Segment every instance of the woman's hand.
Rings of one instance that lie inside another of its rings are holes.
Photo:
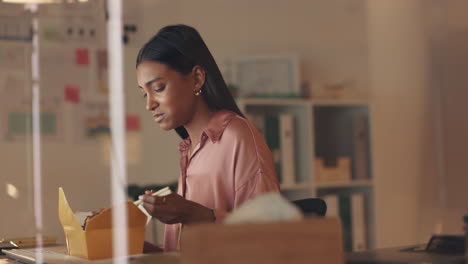
[[[190,201],[175,193],[163,197],[155,196],[151,196],[151,192],[147,191],[143,197],[143,206],[147,211],[151,215],[162,222],[168,224],[182,223],[183,224],[190,224],[200,222],[214,222],[215,218],[214,214],[212,210],[197,203]]]
[[[165,251],[161,248],[152,244],[152,243],[145,241],[144,240],[143,253],[160,253]]]

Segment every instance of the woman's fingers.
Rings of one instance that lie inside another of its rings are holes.
[[[173,193],[166,196],[158,196],[144,195],[142,198],[143,206],[150,215],[167,224],[182,223],[188,223],[200,221],[208,221],[212,218],[212,210],[209,209],[198,204],[187,200],[177,194]],[[208,215],[207,210],[210,213],[210,217],[204,217]]]
[[[149,214],[152,216],[154,216],[155,212],[155,209],[153,204],[149,203],[147,203],[143,202],[142,205],[143,207],[148,213]]]
[[[157,204],[164,204],[168,201],[167,200],[166,196],[161,197],[159,196],[144,195],[142,200],[143,200],[144,203]]]
[[[143,206],[148,213],[158,219],[163,216],[170,214],[172,215],[174,210],[170,207],[176,207],[176,205],[170,203],[168,197],[166,196],[161,197],[159,196],[144,195],[142,198],[143,204]]]

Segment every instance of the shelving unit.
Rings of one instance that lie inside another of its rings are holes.
[[[373,185],[372,181],[370,180],[353,180],[349,181],[339,181],[333,182],[317,183],[316,186],[317,189],[323,189],[342,188],[347,188],[366,187],[372,187]]]
[[[251,116],[259,116],[289,114],[294,118],[294,163],[295,172],[293,184],[281,184],[282,194],[291,200],[315,197],[325,197],[330,195],[351,197],[354,193],[363,194],[364,200],[364,214],[366,241],[366,248],[374,248],[375,242],[374,229],[375,225],[374,214],[374,206],[372,172],[372,156],[370,144],[369,122],[370,104],[365,100],[337,100],[327,99],[313,100],[309,99],[243,98],[238,100],[238,104],[243,112]],[[334,181],[318,182],[315,174],[314,159],[318,157],[332,159],[343,156],[351,157],[351,179]],[[366,120],[365,153],[361,146],[360,153],[364,155],[364,159],[358,159],[356,153],[356,131],[353,131],[355,124],[353,120],[359,117]]]

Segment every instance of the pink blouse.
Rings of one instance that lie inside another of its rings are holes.
[[[178,189],[178,194],[192,201],[214,210],[217,223],[221,222],[228,213],[250,199],[261,193],[268,192],[279,192],[279,185],[274,167],[272,155],[262,135],[253,125],[250,121],[232,112],[223,110],[216,113],[209,122],[201,137],[199,145],[195,149],[191,157],[188,157],[191,143],[189,138],[181,142],[179,146],[181,174],[179,178]],[[181,223],[180,224],[166,225],[164,251],[170,251],[179,250],[180,234],[182,227]]]

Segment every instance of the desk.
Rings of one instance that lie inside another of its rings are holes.
[[[137,255],[131,256],[128,260],[128,264],[155,264],[153,263],[162,264],[180,264],[180,253],[157,253],[155,254],[147,254]],[[44,249],[46,250],[64,254],[67,254],[66,246],[63,245],[59,246],[45,247]],[[110,259],[105,259],[101,260],[89,261],[83,259],[84,263],[89,264],[87,263],[93,264],[91,263],[100,264],[112,264],[114,260]],[[14,260],[10,259],[4,255],[0,255],[0,264],[19,264]]]
[[[414,264],[418,263],[431,264],[468,264],[468,258],[462,255],[447,255],[424,252],[406,251],[401,251],[402,249],[406,249],[410,247],[396,247],[394,248],[390,248],[370,250],[362,252],[358,252],[348,253],[346,256],[346,264],[365,264],[376,263],[381,264],[394,263],[396,264],[401,263]]]
[[[397,264],[399,263],[414,264],[468,264],[468,258],[461,255],[456,256],[435,254],[424,252],[403,252],[400,250],[409,247],[399,247],[397,248],[378,249],[361,252],[348,253],[346,256],[346,264],[369,264],[373,263],[380,264]],[[160,253],[158,254],[146,254],[130,261],[128,263],[139,264],[153,263],[164,264],[180,264],[180,257],[178,254],[168,253]],[[5,255],[0,255],[0,264],[17,264],[19,263],[9,259]],[[49,250],[62,253],[66,252],[66,248],[62,246],[60,247],[50,247],[46,249]],[[112,263],[112,260],[106,259],[108,260],[90,261],[89,263],[103,264]]]
[[[59,253],[63,254],[67,254],[67,249],[65,245],[59,245],[55,246],[48,246],[43,248],[46,248],[48,250]],[[0,264],[10,264],[14,263],[17,264],[20,262],[17,262],[14,260],[9,259],[6,255],[0,255]]]

